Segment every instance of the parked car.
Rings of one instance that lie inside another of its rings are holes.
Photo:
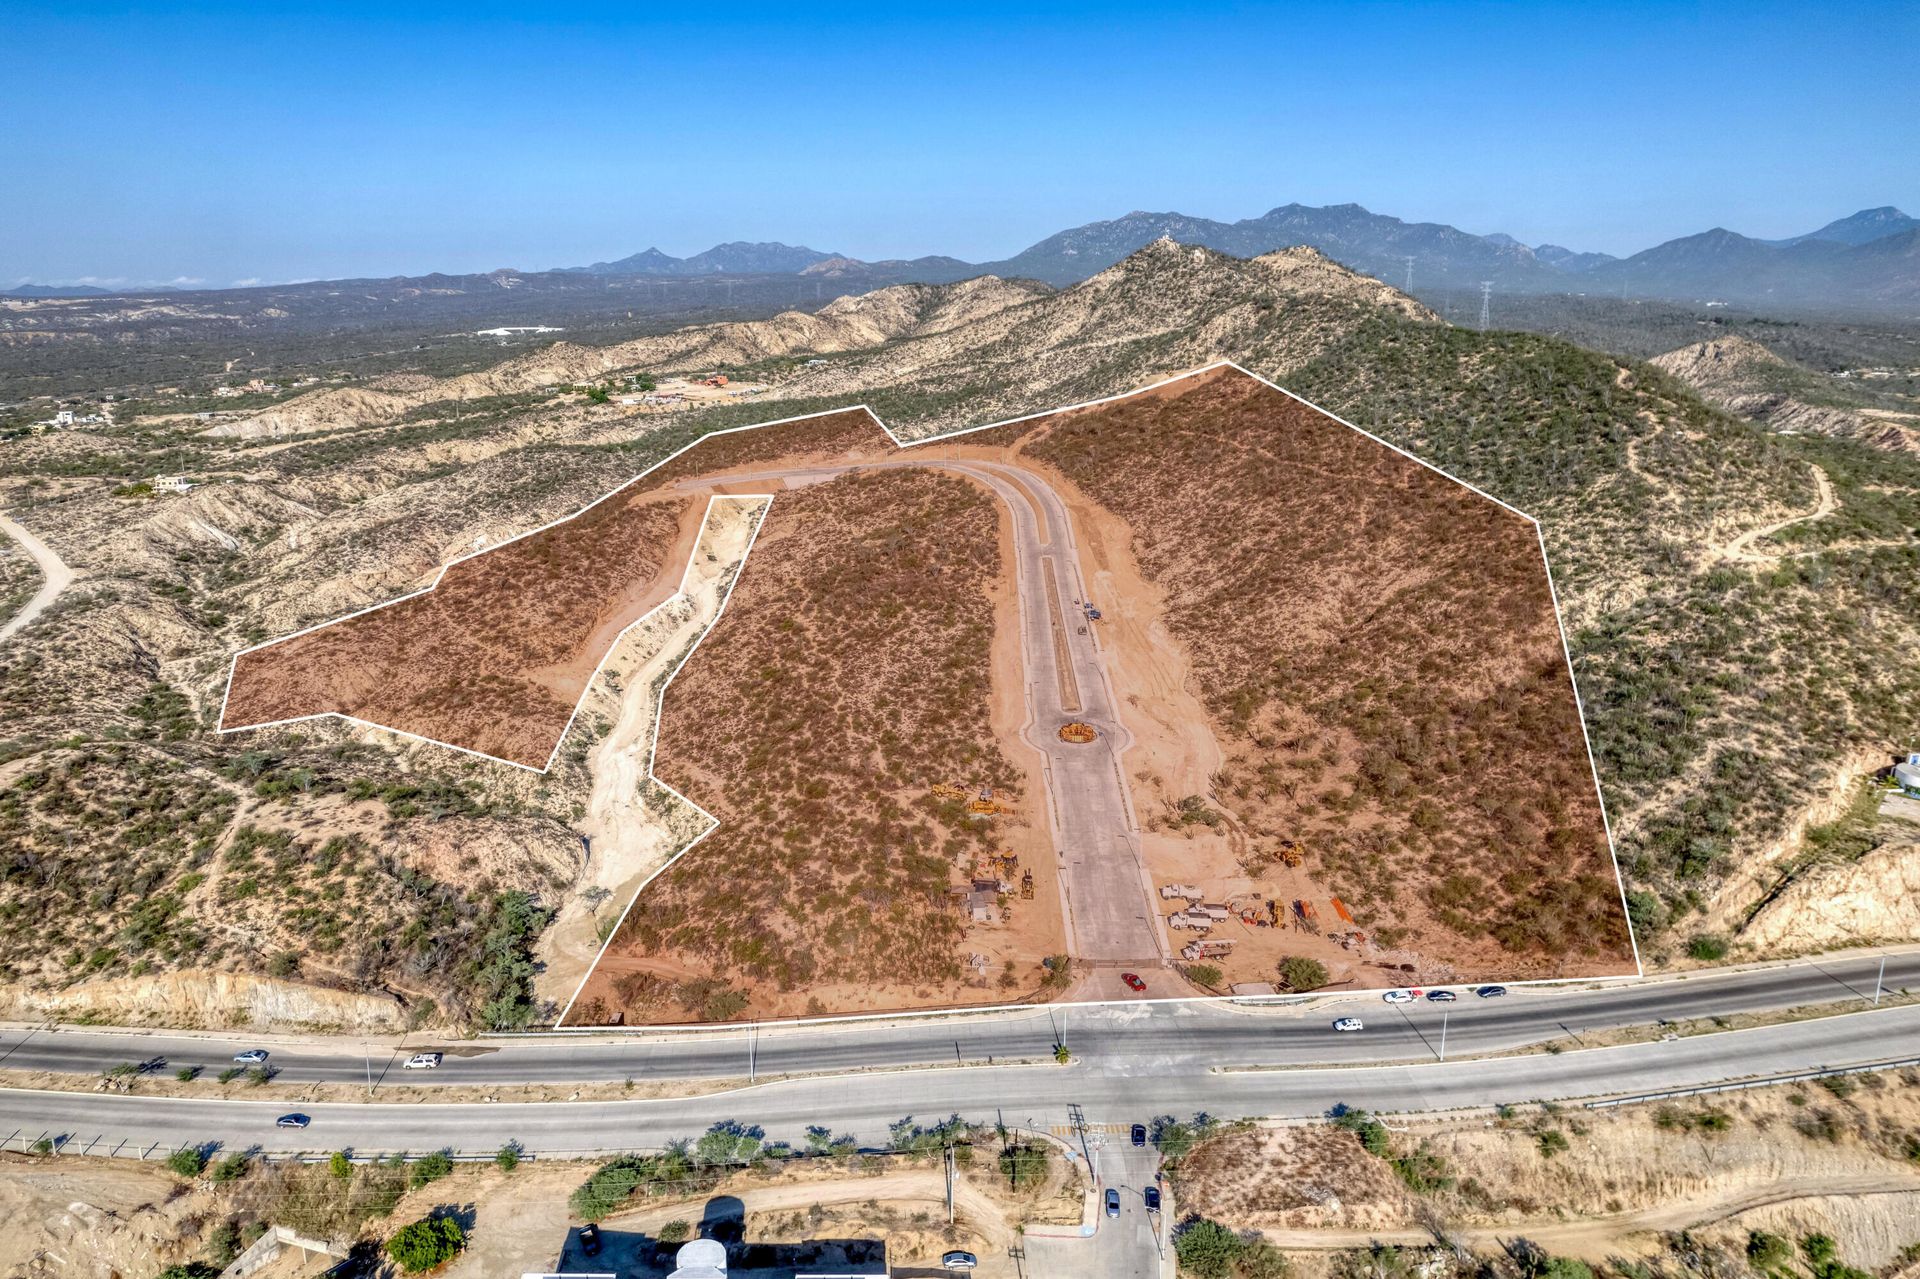
[[[1144,1125],[1136,1123],[1131,1126],[1130,1134],[1131,1144],[1136,1148],[1144,1148],[1147,1143],[1147,1130]]]
[[[279,1117],[276,1123],[276,1127],[284,1129],[304,1129],[309,1126],[311,1120],[309,1116],[301,1113],[291,1113]]]
[[[443,1059],[443,1055],[438,1052],[423,1052],[412,1055],[404,1064],[404,1069],[433,1069],[439,1067]]]
[[[1158,1187],[1150,1185],[1143,1189],[1143,1199],[1146,1210],[1150,1212],[1158,1212],[1161,1208],[1161,1194]]]
[[[602,1243],[601,1234],[597,1224],[589,1223],[581,1228],[577,1238],[581,1253],[587,1257],[597,1256],[601,1250]]]
[[[1389,1004],[1402,1004],[1414,1002],[1415,996],[1411,991],[1403,989],[1394,989],[1383,992],[1382,999]]]
[[[1476,989],[1475,994],[1482,998],[1493,998],[1505,996],[1508,992],[1506,987],[1497,985],[1487,985]]]
[[[1120,1214],[1120,1201],[1118,1189],[1109,1188],[1105,1195],[1105,1208],[1106,1216],[1110,1218],[1117,1218]]]
[[[1333,1029],[1340,1032],[1356,1032],[1363,1030],[1363,1023],[1361,1019],[1356,1017],[1344,1017],[1332,1022]]]
[[[1456,1002],[1458,997],[1454,991],[1442,989],[1429,991],[1426,995],[1426,999],[1430,1002]]]
[[[962,1250],[954,1250],[943,1255],[941,1263],[944,1268],[951,1270],[971,1270],[977,1267],[978,1259],[973,1253]]]
[[[236,1053],[232,1059],[235,1063],[252,1065],[267,1062],[269,1055],[269,1051],[260,1049],[252,1049]]]
[[[1122,979],[1129,989],[1136,992],[1144,992],[1147,988],[1143,979],[1137,973],[1127,972],[1122,974]]]

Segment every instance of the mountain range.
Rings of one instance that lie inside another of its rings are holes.
[[[934,284],[983,273],[1068,285],[1090,277],[1161,237],[1246,257],[1304,244],[1367,274],[1411,291],[1471,288],[1488,281],[1500,290],[1533,293],[1592,292],[1696,301],[1729,301],[1898,311],[1920,305],[1920,221],[1890,206],[1860,211],[1802,235],[1769,242],[1719,228],[1662,244],[1625,259],[1548,244],[1529,246],[1504,233],[1476,234],[1442,223],[1404,221],[1351,203],[1319,207],[1293,203],[1232,223],[1171,212],[1137,212],[1060,231],[1008,258],[971,264],[945,257],[869,263],[804,247],[730,242],[682,260],[653,249],[618,261],[564,270],[603,274],[693,275],[728,271],[826,274],[851,271]]]
[[[1718,228],[1663,243],[1625,258],[1549,244],[1530,246],[1504,233],[1475,234],[1444,223],[1406,221],[1352,204],[1309,206],[1292,202],[1253,218],[1225,222],[1173,212],[1137,212],[1060,231],[1005,259],[974,263],[947,256],[865,262],[845,255],[776,242],[727,242],[682,259],[653,248],[614,260],[526,275],[650,278],[797,276],[855,281],[868,288],[891,282],[946,283],[982,274],[1034,279],[1060,287],[1082,281],[1162,237],[1247,258],[1298,244],[1312,247],[1336,261],[1413,293],[1473,289],[1485,282],[1504,292],[1601,294],[1686,301],[1901,313],[1920,311],[1920,220],[1890,206],[1862,210],[1802,235],[1767,241]],[[7,293],[16,297],[93,297],[101,289],[27,285]]]

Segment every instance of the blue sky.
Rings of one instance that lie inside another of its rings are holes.
[[[682,255],[728,239],[778,239],[867,258],[949,253],[975,260],[1006,256],[1056,229],[1141,208],[1238,219],[1284,203],[1358,202],[1383,213],[1621,254],[1717,224],[1767,238],[1800,232],[1862,207],[1892,203],[1920,213],[1920,119],[1910,96],[1920,5],[1463,5],[1417,4],[962,6],[571,6],[551,19],[545,5],[9,4],[0,13],[11,90],[0,145],[0,280],[237,281],[578,265],[655,246]]]

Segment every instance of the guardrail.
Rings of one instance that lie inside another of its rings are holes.
[[[1905,1058],[1854,1066],[1815,1069],[1746,1080],[1659,1091],[1628,1096],[1587,1101],[1582,1105],[1587,1109],[1603,1109],[1682,1097],[1730,1092],[1797,1082],[1809,1082],[1832,1077],[1873,1073],[1904,1068],[1920,1067],[1920,1057]]]

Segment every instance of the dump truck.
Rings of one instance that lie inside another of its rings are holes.
[[[1201,939],[1189,943],[1181,949],[1181,956],[1190,962],[1208,958],[1225,956],[1231,952],[1236,942],[1230,939]]]
[[[1200,889],[1192,885],[1180,884],[1169,884],[1161,887],[1159,891],[1161,897],[1168,900],[1177,899],[1199,900],[1203,895]]]

